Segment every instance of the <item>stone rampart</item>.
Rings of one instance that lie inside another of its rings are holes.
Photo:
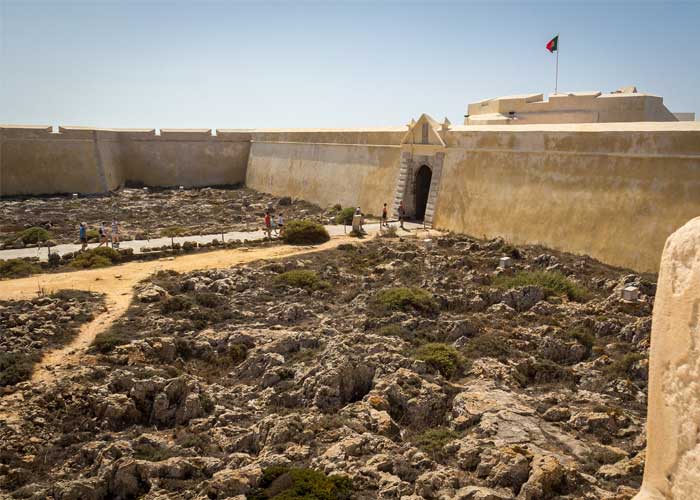
[[[58,133],[53,133],[51,126],[31,127],[0,127],[0,196],[63,193],[97,193],[115,189],[127,182],[141,183],[153,186],[168,186],[183,185],[189,187],[224,184],[235,184],[244,182],[250,146],[250,133],[223,129],[213,136],[210,130],[179,130],[165,129],[157,136],[154,129],[139,129],[119,130],[78,127],[59,127]]]

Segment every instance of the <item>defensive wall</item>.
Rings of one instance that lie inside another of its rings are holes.
[[[92,193],[114,189],[128,181],[157,186],[199,186],[245,182],[251,189],[302,198],[321,205],[361,206],[364,212],[379,214],[384,202],[396,209],[401,200],[412,215],[423,203],[426,220],[438,228],[485,237],[501,236],[515,243],[534,243],[595,257],[609,263],[644,271],[657,271],[665,239],[686,221],[700,214],[700,124],[691,122],[452,126],[446,121],[440,125],[425,114],[408,126],[382,129],[320,130],[216,130],[169,130],[100,130],[61,126],[56,134],[48,127],[4,127],[0,129],[0,192],[3,196],[68,192]]]
[[[97,193],[116,189],[128,182],[157,186],[183,185],[188,187],[244,183],[250,145],[250,134],[244,131],[220,130],[214,136],[209,129],[188,130],[162,129],[158,135],[154,129],[95,129],[83,127],[59,127],[55,134],[49,126],[2,126],[0,130],[0,196],[61,193]]]

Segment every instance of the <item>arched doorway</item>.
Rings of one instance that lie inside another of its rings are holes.
[[[432,175],[432,170],[426,165],[422,165],[416,174],[415,183],[415,218],[418,220],[423,220],[425,216],[426,208],[429,195]]]

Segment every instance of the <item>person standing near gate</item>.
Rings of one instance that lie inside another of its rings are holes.
[[[400,203],[398,210],[398,216],[400,224],[401,229],[406,229],[404,228],[405,210],[403,199]]]
[[[382,213],[380,227],[388,227],[388,212],[387,205],[385,202],[383,206]]]

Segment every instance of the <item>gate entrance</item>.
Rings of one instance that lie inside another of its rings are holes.
[[[426,165],[422,165],[416,174],[415,183],[415,218],[418,220],[423,220],[425,216],[428,199],[429,195],[432,176],[432,170]]]

